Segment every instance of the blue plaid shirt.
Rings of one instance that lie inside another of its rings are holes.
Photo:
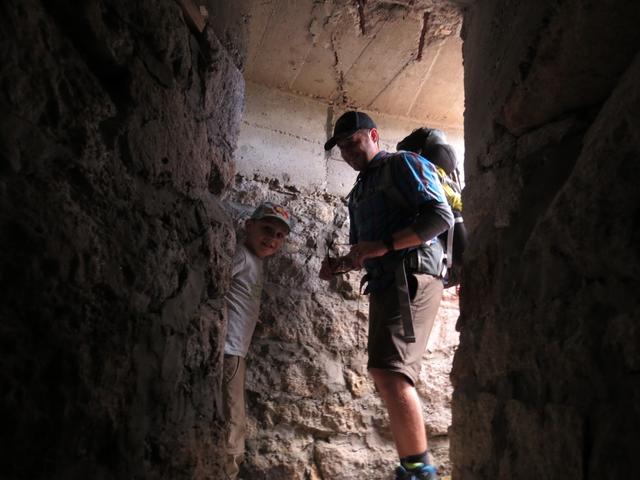
[[[426,203],[447,202],[434,165],[416,153],[402,151],[395,153],[381,151],[372,159],[367,168],[358,175],[356,182],[349,196],[350,232],[350,243],[355,244],[362,241],[380,241],[392,234],[409,226],[415,221],[418,208]],[[384,257],[372,259],[365,261],[365,267],[371,275],[369,286],[372,291],[386,287],[393,281],[394,275],[393,271],[385,271],[383,264],[388,264],[390,260],[404,256],[408,250],[387,253]],[[405,205],[390,200],[388,193],[384,192],[386,181],[383,176],[385,168],[390,168],[391,179],[397,192],[401,195]],[[386,167],[381,168],[385,163],[390,164]]]

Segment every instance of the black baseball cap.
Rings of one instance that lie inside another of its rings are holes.
[[[334,127],[333,136],[325,143],[324,148],[326,151],[330,150],[335,146],[337,141],[349,137],[357,131],[361,129],[368,129],[377,128],[373,120],[366,113],[355,111],[348,111],[341,116],[336,122]]]

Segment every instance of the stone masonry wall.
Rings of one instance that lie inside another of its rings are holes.
[[[83,0],[78,2],[27,0],[7,0],[0,5],[0,258],[2,285],[0,297],[0,416],[2,444],[0,470],[5,479],[206,479],[217,478],[221,436],[219,388],[223,331],[222,303],[236,236],[231,223],[217,199],[233,178],[232,157],[240,122],[244,85],[240,69],[243,63],[241,10],[237,9],[225,24],[199,32],[188,27],[178,1]],[[219,2],[209,1],[211,11]]]
[[[279,202],[290,209],[295,223],[283,251],[267,261],[267,280],[263,296],[261,316],[248,357],[248,379],[249,431],[243,477],[274,480],[333,479],[358,479],[364,476],[373,480],[388,479],[398,461],[386,414],[366,370],[366,349],[368,306],[367,297],[358,295],[360,272],[352,272],[326,283],[317,278],[321,260],[329,251],[333,257],[348,250],[348,214],[343,198],[320,192],[301,192],[294,186],[260,176],[248,178],[238,175],[235,185],[227,197],[229,210],[239,227],[258,203],[267,200]],[[458,337],[455,326],[458,315],[457,296],[453,288],[446,291],[425,355],[418,390],[421,399],[434,460],[443,474],[450,471],[448,429],[451,422],[451,385],[448,378]],[[330,251],[327,247],[328,240],[335,245]]]
[[[454,361],[454,386],[452,442],[453,479],[462,480],[640,478],[636,437],[640,427],[640,331],[638,327],[640,263],[638,244],[640,237],[640,136],[640,56],[640,10],[636,1],[589,1],[538,2],[494,0],[476,3],[466,15],[464,28],[466,173],[465,216],[472,241],[466,253],[461,303],[461,342]]]

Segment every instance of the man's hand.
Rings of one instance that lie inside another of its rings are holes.
[[[359,267],[354,266],[351,256],[345,256],[334,258],[327,256],[322,262],[319,277],[323,280],[330,280],[332,276],[350,271]]]
[[[382,256],[388,252],[388,248],[380,241],[364,241],[354,245],[353,245],[348,255],[350,257],[354,267],[358,269],[362,268],[365,260]]]
[[[345,273],[351,270],[358,270],[362,268],[365,260],[382,256],[389,251],[382,241],[364,241],[352,246],[350,251],[346,256],[334,258],[326,257],[322,262],[319,274],[319,278],[323,280],[330,280],[332,276],[341,273]]]

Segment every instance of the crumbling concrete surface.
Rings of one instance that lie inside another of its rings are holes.
[[[388,1],[374,0],[330,0],[326,1],[300,0],[293,2],[266,0],[253,2],[249,11],[249,39],[246,78],[252,82],[324,101],[341,108],[352,107],[438,124],[452,128],[461,127],[464,107],[460,32],[463,4],[445,0]]]

